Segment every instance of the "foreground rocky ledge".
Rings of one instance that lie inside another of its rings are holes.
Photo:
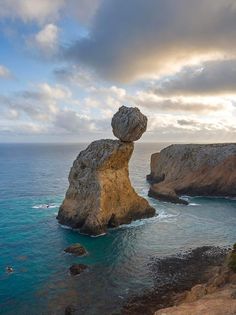
[[[133,220],[153,216],[155,211],[148,203],[145,199],[139,196],[132,187],[129,178],[128,163],[132,154],[134,146],[132,142],[123,142],[119,140],[101,140],[91,143],[86,150],[82,151],[74,162],[69,175],[69,187],[64,201],[60,208],[57,218],[61,224],[70,226],[74,228],[79,228],[81,233],[92,235],[98,235],[106,232],[107,227],[114,227],[122,224],[129,223]]]
[[[229,261],[229,251],[223,248],[206,246],[195,249],[188,253],[156,260],[152,265],[152,270],[154,277],[154,289],[146,292],[141,296],[130,298],[126,303],[120,315],[216,315],[236,315],[236,293],[236,274],[232,269],[228,267]]]
[[[236,197],[236,143],[233,144],[208,144],[204,145],[192,144],[184,144],[172,145],[166,148],[159,153],[153,154],[151,158],[151,173],[146,177],[152,184],[149,192],[149,196],[162,200],[177,203],[182,203],[187,204],[187,202],[178,197],[185,194],[195,196],[199,195],[204,196],[227,196]]]

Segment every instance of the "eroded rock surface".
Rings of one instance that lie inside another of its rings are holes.
[[[106,232],[107,227],[114,227],[125,223],[129,223],[133,220],[153,216],[155,211],[148,203],[145,199],[139,196],[132,187],[129,178],[128,163],[132,154],[134,146],[132,142],[122,142],[118,140],[101,140],[91,143],[86,150],[82,151],[74,162],[69,175],[69,187],[62,205],[61,206],[57,218],[61,224],[68,225],[74,228],[79,228],[81,233],[93,235],[98,235]]]
[[[139,109],[137,108],[128,107],[122,106],[119,110],[113,117],[112,122],[112,126],[113,132],[116,137],[122,141],[126,142],[130,142],[139,140],[144,132],[146,131],[147,127],[147,117],[141,113]]]
[[[153,154],[151,158],[151,173],[147,178],[152,184],[148,195],[156,198],[177,203],[187,203],[177,196],[187,194],[187,195],[220,196],[236,196],[236,144],[208,144],[204,145],[192,144],[185,145],[179,144],[177,145],[172,145],[166,148],[159,153]]]

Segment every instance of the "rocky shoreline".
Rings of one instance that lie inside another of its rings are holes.
[[[226,289],[231,288],[231,293],[236,292],[236,274],[228,268],[228,257],[230,250],[225,248],[205,246],[193,250],[187,253],[181,255],[168,257],[161,259],[154,260],[152,264],[152,271],[154,275],[155,283],[155,288],[149,292],[145,292],[142,296],[131,297],[126,303],[121,311],[120,315],[153,315],[172,314],[173,311],[176,311],[175,315],[188,315],[209,314],[190,311],[192,306],[190,304],[189,309],[185,304],[186,312],[180,311],[178,314],[178,305],[181,309],[183,303],[189,302],[190,303],[194,302],[210,293],[219,295],[218,291],[226,286]],[[210,314],[224,315],[221,313],[209,313]],[[226,313],[232,315],[236,313]],[[228,303],[228,297],[225,302]]]

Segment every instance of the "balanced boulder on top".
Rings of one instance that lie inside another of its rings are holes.
[[[118,112],[113,116],[111,126],[112,124],[113,133],[116,137],[122,141],[127,142],[131,142],[139,140],[144,132],[146,131],[147,127],[147,117],[141,113],[139,109],[137,108],[127,107],[124,106],[120,107]]]

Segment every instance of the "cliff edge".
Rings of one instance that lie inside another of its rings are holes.
[[[236,143],[228,144],[184,144],[172,145],[164,149],[159,153],[153,154],[151,158],[151,173],[147,177],[151,184],[149,192],[149,196],[159,199],[176,203],[181,203],[188,204],[185,200],[180,199],[179,196],[183,195],[202,196],[225,196],[236,197]]]

